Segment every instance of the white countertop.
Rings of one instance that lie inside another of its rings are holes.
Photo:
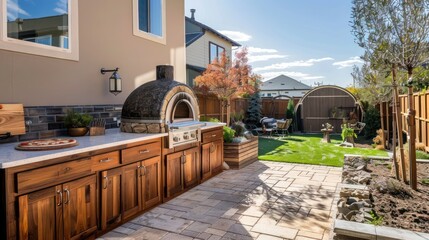
[[[97,136],[86,136],[73,138],[78,141],[79,145],[74,147],[56,150],[40,151],[19,151],[14,148],[19,143],[0,144],[0,169],[2,169],[19,166],[32,163],[39,162],[60,157],[63,157],[86,152],[98,150],[105,148],[113,147],[126,144],[167,136],[167,133],[148,134],[126,133],[122,132],[118,129],[107,129],[105,135]],[[223,123],[215,123],[207,122],[205,126],[200,128],[204,130],[226,125]]]
[[[95,136],[73,137],[78,141],[79,145],[74,147],[56,150],[40,151],[21,151],[15,150],[15,146],[19,143],[0,144],[0,169],[3,169],[47,160],[82,153],[131,143],[141,141],[167,136],[167,133],[149,134],[123,133],[118,129],[107,129],[105,135]]]
[[[224,126],[226,125],[226,123],[218,122],[202,122],[206,124],[205,126],[201,127],[202,130],[206,130],[217,127]]]

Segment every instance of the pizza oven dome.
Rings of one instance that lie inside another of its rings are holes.
[[[184,84],[173,80],[173,67],[166,65],[157,66],[157,79],[146,83],[140,86],[131,93],[126,100],[123,106],[121,120],[121,131],[125,132],[146,133],[161,133],[166,132],[169,124],[186,121],[198,121],[199,117],[199,111],[197,99],[192,89]]]

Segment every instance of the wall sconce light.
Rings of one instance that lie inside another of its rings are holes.
[[[100,72],[104,75],[105,73],[109,72],[113,72],[113,73],[109,79],[109,91],[115,95],[115,96],[120,93],[122,92],[122,80],[119,74],[118,73],[119,68],[114,69],[110,70],[105,70],[107,69],[102,68]]]

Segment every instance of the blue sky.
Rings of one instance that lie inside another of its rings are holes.
[[[350,25],[351,15],[351,1],[343,0],[218,0],[185,0],[185,14],[190,17],[189,9],[196,8],[196,20],[201,22],[227,35],[249,49],[249,58],[254,71],[268,79],[283,74],[299,80],[308,85],[313,85],[316,81],[345,87],[353,83],[351,75],[353,65],[361,62],[358,58],[364,51],[355,44]]]

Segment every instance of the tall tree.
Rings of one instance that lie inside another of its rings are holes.
[[[252,94],[255,92],[255,84],[260,78],[260,76],[252,73],[251,67],[248,63],[247,52],[247,48],[243,48],[235,53],[235,58],[232,62],[227,55],[223,52],[220,59],[216,59],[211,63],[207,67],[203,74],[195,79],[195,89],[199,92],[215,94],[221,102],[222,107],[221,112],[222,118],[226,108],[227,122],[229,126],[230,118],[230,104],[231,100],[245,93]]]
[[[365,59],[375,65],[382,64],[390,65],[392,70],[392,85],[396,88],[396,75],[398,67],[406,70],[408,75],[409,94],[408,99],[408,111],[407,120],[409,127],[409,162],[410,186],[416,190],[417,184],[415,150],[415,129],[412,90],[412,78],[414,69],[427,61],[429,46],[428,42],[429,34],[429,0],[353,0],[352,17],[352,30],[359,45],[365,49]],[[397,91],[395,88],[394,93],[396,95],[395,100],[397,100]]]
[[[249,124],[258,125],[260,120],[262,117],[262,105],[260,93],[258,90],[253,94],[252,93],[249,103],[248,108],[246,114],[246,123]]]

